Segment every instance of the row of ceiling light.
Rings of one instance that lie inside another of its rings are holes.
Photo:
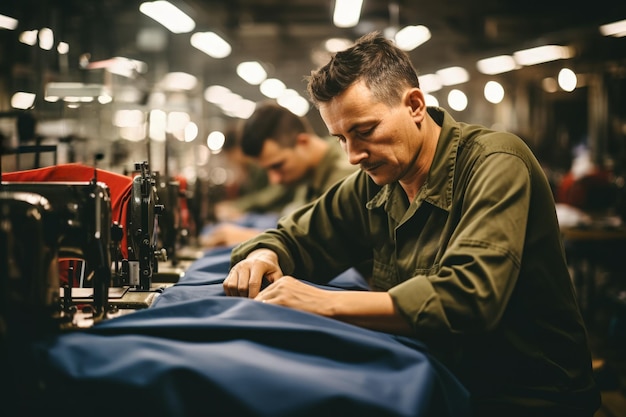
[[[480,60],[476,64],[479,72],[488,75],[494,75],[518,69],[522,67],[560,59],[567,59],[573,57],[573,51],[568,47],[557,45],[545,45],[539,47],[518,51],[510,55],[501,55]],[[262,94],[277,101],[299,115],[307,114],[310,104],[294,90],[287,88],[283,82],[275,78],[269,78],[263,66],[255,61],[241,62],[237,68],[237,74],[249,84],[258,85]],[[192,32],[195,28],[195,23],[191,17],[166,0],[157,0],[141,3],[139,10],[176,34]],[[254,108],[254,103],[240,96],[223,86],[209,86],[205,91],[204,96],[206,100],[220,107],[224,113],[232,117],[248,118]],[[469,81],[469,72],[462,67],[454,66],[420,76],[421,87],[427,93],[435,92],[446,86],[458,85]],[[214,32],[195,32],[190,39],[192,46],[215,58],[224,58],[232,52],[230,44]],[[333,16],[333,23],[339,27],[353,26],[358,23],[363,0],[336,0]],[[393,33],[395,43],[404,50],[411,50],[430,39],[430,31],[425,26],[407,26]],[[139,72],[141,62],[119,57],[95,63],[87,63],[85,67],[91,69],[103,66],[112,72],[127,76],[134,71]],[[39,31],[33,30],[23,32],[20,36],[20,41],[33,46],[39,40],[40,47],[49,50],[54,46],[54,35],[50,29],[44,28]],[[626,37],[626,20],[600,26],[599,31],[605,36]],[[328,52],[336,52],[350,45],[350,40],[330,39],[324,44]],[[0,28],[16,29],[18,21],[8,16],[0,15]],[[171,85],[194,76],[187,74],[178,74],[169,81]],[[57,47],[58,53],[67,54],[70,46],[64,42],[59,42]]]
[[[241,78],[252,85],[258,85],[262,94],[271,99],[276,99],[279,104],[289,109],[294,113],[301,116],[306,114],[310,108],[309,102],[295,90],[287,88],[281,80],[274,78],[269,78],[264,68],[259,62],[253,61],[239,63],[236,71]],[[192,32],[195,28],[195,23],[191,17],[169,2],[164,0],[158,0],[141,3],[139,10],[165,27],[173,33],[179,34]],[[205,99],[219,106],[225,114],[235,117],[245,118],[249,117],[254,108],[247,99],[241,97],[224,86],[210,86],[205,91]],[[190,42],[192,46],[212,57],[218,59],[227,57],[231,54],[232,48],[228,42],[214,32],[196,32],[191,35]],[[362,0],[336,0],[333,15],[333,23],[339,27],[346,27],[355,26],[360,18]],[[396,32],[394,38],[400,47],[406,50],[411,50],[430,39],[430,31],[424,26],[408,26]],[[345,48],[350,42],[343,40],[330,40],[326,44],[327,51],[332,52]]]

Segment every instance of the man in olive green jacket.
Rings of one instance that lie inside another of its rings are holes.
[[[317,201],[282,219],[277,227],[233,249],[230,271],[223,284],[226,294],[299,309],[376,330],[415,337],[426,343],[470,391],[474,416],[593,416],[601,401],[594,381],[586,332],[566,264],[552,193],[539,163],[524,142],[514,135],[456,121],[443,109],[426,107],[417,76],[407,55],[376,33],[364,36],[350,49],[338,53],[309,79],[309,91],[331,133],[343,144],[350,162],[362,169],[334,186]],[[326,283],[345,268],[371,261],[369,280],[372,291],[330,291],[302,282]]]

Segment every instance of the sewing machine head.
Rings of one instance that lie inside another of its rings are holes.
[[[156,186],[156,178],[149,170],[147,162],[136,164],[137,175],[133,178],[131,196],[128,207],[127,227],[128,259],[122,269],[123,278],[122,283],[140,290],[150,290],[153,275],[158,271],[158,257],[162,255],[157,250],[159,241],[158,224],[158,216],[164,212],[164,206],[160,204]]]
[[[49,200],[38,194],[27,192],[0,191],[0,345],[5,344],[8,339],[19,340],[29,340],[35,337],[40,337],[60,327],[60,316],[57,232]]]
[[[88,182],[2,182],[2,191],[12,193],[28,193],[41,196],[49,203],[49,209],[44,217],[44,227],[57,231],[46,238],[54,240],[53,245],[57,248],[58,258],[80,259],[84,261],[85,271],[82,286],[93,288],[93,300],[94,316],[100,316],[106,313],[108,305],[108,289],[111,283],[111,204],[109,190],[106,184],[93,181]],[[29,241],[30,235],[22,235],[20,240]]]

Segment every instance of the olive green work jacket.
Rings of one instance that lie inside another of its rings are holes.
[[[265,247],[277,252],[283,273],[318,283],[325,283],[345,269],[368,261],[373,264],[370,280],[371,290],[388,291],[398,309],[413,326],[416,338],[426,343],[434,355],[439,357],[469,390],[476,415],[551,415],[592,416],[601,398],[592,378],[591,359],[586,332],[566,263],[552,192],[540,165],[524,142],[514,135],[456,121],[442,109],[429,107],[429,112],[442,128],[433,162],[425,184],[410,205],[399,183],[379,187],[361,170],[329,190],[317,201],[282,219],[277,227],[235,248],[232,253],[232,265],[256,248]]]

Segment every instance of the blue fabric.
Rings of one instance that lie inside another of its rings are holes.
[[[193,263],[179,283],[163,291],[150,308],[102,322],[88,329],[61,334],[36,344],[30,354],[34,359],[31,367],[38,375],[37,386],[44,387],[31,405],[37,411],[52,415],[83,412],[91,416],[269,416],[273,417],[316,416],[410,416],[465,417],[470,415],[468,394],[462,385],[418,341],[369,330],[312,314],[248,299],[224,296],[222,282],[228,270],[230,247],[208,251],[203,258]],[[351,269],[338,278],[332,289],[363,288],[363,279]]]
[[[165,290],[153,307],[101,323],[90,329],[61,335],[36,348],[49,398],[65,398],[71,393],[71,409],[89,409],[99,415],[239,416],[469,416],[467,392],[447,370],[430,357],[423,346],[416,341],[367,330],[337,321],[283,307],[259,303],[253,300],[220,296],[221,284],[175,286]],[[47,401],[46,411],[63,411],[66,406],[60,401]]]

